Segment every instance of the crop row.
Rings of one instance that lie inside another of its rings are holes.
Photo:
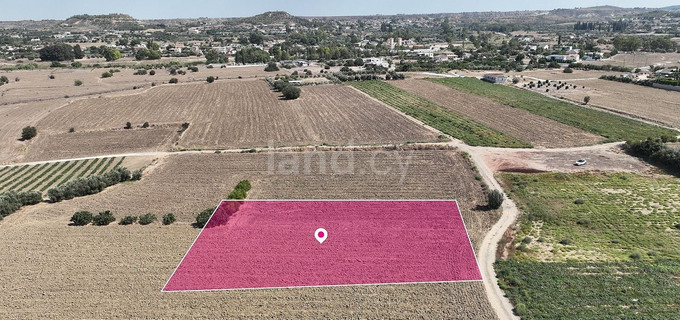
[[[649,137],[658,138],[663,136],[672,137],[677,136],[677,132],[624,117],[611,113],[583,107],[542,95],[538,93],[502,85],[497,85],[470,78],[459,79],[455,78],[448,78],[444,79],[428,79],[432,81],[457,89],[491,99],[497,102],[518,108],[524,109],[530,112],[607,138],[604,142],[611,142],[635,140],[643,140]]]
[[[125,157],[120,158],[100,158],[83,160],[58,162],[35,165],[9,166],[0,169],[0,192],[12,190],[17,192],[34,190],[43,192],[73,179],[98,174],[102,174],[121,164]]]
[[[466,116],[395,87],[386,82],[377,81],[350,82],[352,86],[402,112],[421,121],[427,125],[437,129],[444,133],[461,140],[472,146],[489,146],[519,148],[532,147],[528,143],[479,123]]]

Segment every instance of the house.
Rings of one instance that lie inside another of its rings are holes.
[[[382,65],[383,63],[383,59],[381,58],[364,58],[363,60],[365,65],[371,65],[369,64],[378,65]]]
[[[488,73],[490,74],[485,74],[482,79],[482,80],[487,81],[493,83],[505,83],[507,80],[507,76],[503,74],[499,73]]]

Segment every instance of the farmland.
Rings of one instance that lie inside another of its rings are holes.
[[[511,136],[519,138],[536,146],[551,147],[564,147],[594,144],[603,139],[603,138],[552,120],[531,113],[525,110],[511,107],[477,96],[424,80],[393,81],[395,86],[471,118],[478,122]]]
[[[72,161],[52,162],[34,165],[7,166],[0,168],[0,193],[11,190],[19,192],[24,191],[39,191],[44,192],[76,178],[85,177],[92,175],[102,174],[118,166],[124,161],[125,157],[117,158],[98,158]]]
[[[669,91],[655,88],[604,80],[595,79],[597,80],[577,81],[569,82],[578,86],[576,90],[571,90],[555,93],[575,101],[582,101],[584,96],[591,96],[590,104],[591,104],[611,110],[653,121],[677,128],[680,128],[680,92]]]
[[[557,319],[566,313],[577,317],[587,311],[589,317],[622,317],[628,308],[635,310],[647,318],[655,318],[662,314],[677,316],[680,312],[673,297],[680,293],[680,286],[675,278],[680,270],[680,253],[677,244],[680,239],[680,230],[675,226],[680,219],[680,185],[676,178],[665,176],[648,177],[623,173],[597,174],[573,174],[552,173],[535,175],[502,174],[501,178],[523,212],[510,250],[511,260],[496,263],[502,283],[521,316]],[[561,299],[555,299],[553,293],[554,287],[565,288],[559,292]]]
[[[356,151],[350,159],[348,153],[324,152],[301,153],[207,154],[178,154],[165,157],[147,169],[143,179],[133,184],[116,185],[99,194],[54,204],[42,204],[26,208],[0,222],[0,240],[11,245],[0,256],[5,263],[0,273],[3,280],[0,298],[10,303],[0,314],[45,315],[64,317],[74,312],[89,317],[133,317],[140,313],[159,318],[185,315],[211,317],[259,316],[286,317],[372,317],[377,313],[386,317],[418,317],[476,319],[495,318],[481,283],[463,283],[354,287],[314,288],[237,292],[164,294],[159,291],[199,232],[188,224],[201,209],[216,205],[241,179],[249,179],[253,186],[248,198],[259,199],[422,199],[457,199],[473,243],[476,247],[499,214],[493,211],[478,211],[473,208],[486,202],[481,184],[475,180],[471,163],[456,150],[402,150],[397,154],[403,158],[411,156],[407,174],[402,178],[396,157],[392,151],[374,158],[372,151]],[[68,219],[76,210],[111,210],[117,217],[148,212],[162,214],[174,212],[178,218],[177,224],[166,227],[142,226],[68,227]],[[309,173],[290,174],[268,170],[271,157],[277,162],[313,155]],[[344,168],[353,160],[355,174],[338,174],[322,170],[323,156],[330,160],[335,153],[338,157],[338,166]],[[11,276],[20,270],[34,275],[31,281]],[[148,308],[149,302],[166,306],[162,308]],[[67,301],[79,301],[77,309]],[[101,299],[112,302],[102,307]],[[75,287],[79,290],[66,290],[64,286]],[[381,172],[371,171],[372,165]],[[101,246],[113,242],[116,246]],[[25,239],[17,242],[8,239]]]
[[[521,147],[532,147],[529,143],[518,139],[491,128],[467,117],[467,116],[453,110],[443,107],[425,99],[393,86],[385,82],[369,81],[351,83],[354,87],[408,115],[413,117],[432,127],[437,129],[470,145],[476,146]]]
[[[530,112],[605,137],[609,141],[643,140],[649,137],[674,136],[678,134],[675,131],[647,124],[603,111],[586,108],[545,96],[538,93],[501,85],[496,85],[474,79],[458,79],[449,78],[445,79],[432,79],[430,80],[463,91],[489,98],[497,102],[518,108],[524,109]]]
[[[147,122],[156,125],[190,123],[190,127],[182,136],[178,146],[189,148],[246,148],[270,146],[292,146],[314,144],[376,144],[415,141],[437,141],[437,135],[421,127],[387,107],[364,96],[348,87],[338,86],[317,86],[305,87],[301,98],[293,101],[281,100],[276,92],[271,91],[264,81],[221,81],[210,84],[194,84],[175,86],[161,86],[137,95],[107,98],[97,98],[80,100],[53,112],[36,124],[37,128],[50,132],[67,132],[71,126],[81,131],[121,128],[129,121],[136,124]]]

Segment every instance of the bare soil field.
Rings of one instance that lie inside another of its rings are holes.
[[[620,53],[609,59],[592,62],[583,62],[585,63],[599,65],[610,65],[632,67],[632,68],[650,66],[650,65],[667,67],[680,65],[680,53],[643,53],[639,52],[634,54],[628,53]]]
[[[47,69],[4,71],[0,71],[0,76],[7,76],[11,83],[0,86],[0,105],[27,102],[31,102],[63,98],[67,96],[71,98],[93,95],[106,95],[121,92],[133,92],[134,88],[150,88],[153,83],[159,84],[166,83],[172,78],[177,78],[180,83],[195,82],[204,82],[208,76],[215,76],[221,79],[262,78],[279,74],[289,74],[297,69],[285,69],[272,73],[264,71],[264,66],[240,66],[221,68],[219,64],[210,69],[201,64],[198,72],[191,72],[184,68],[186,74],[171,75],[167,69],[155,69],[156,75],[134,75],[137,69],[116,67],[108,68],[80,69]],[[112,69],[121,70],[109,78],[101,78],[101,74]],[[75,80],[80,80],[84,83],[80,86],[74,85]],[[302,68],[298,71],[302,74]],[[54,79],[49,78],[54,75]],[[16,82],[17,77],[20,81]]]
[[[291,101],[281,100],[278,93],[272,91],[264,81],[222,81],[211,84],[206,83],[176,86],[168,85],[152,89],[147,92],[123,97],[86,99],[77,101],[54,112],[36,124],[39,129],[64,132],[72,127],[88,130],[120,128],[128,121],[135,123],[168,124],[190,123],[190,127],[182,136],[179,145],[188,148],[245,148],[269,146],[270,142],[277,146],[287,145],[292,146],[314,144],[372,144],[414,141],[434,141],[438,138],[434,133],[419,126],[391,109],[345,86],[315,86],[303,87],[300,99]]]
[[[328,162],[321,161],[320,153],[190,154],[168,156],[147,170],[141,181],[113,186],[99,194],[53,204],[42,204],[24,209],[0,221],[0,241],[9,245],[0,254],[3,266],[0,272],[0,299],[8,303],[0,311],[0,317],[83,317],[87,318],[120,317],[129,318],[143,314],[152,318],[192,317],[203,318],[265,317],[276,318],[410,318],[495,319],[481,282],[467,283],[402,285],[181,293],[160,293],[161,289],[200,230],[188,226],[194,214],[206,207],[216,205],[240,179],[251,179],[253,186],[248,198],[261,199],[331,199],[335,198],[388,199],[457,198],[475,247],[497,217],[496,213],[472,210],[478,205],[485,204],[482,189],[468,160],[456,151],[400,151],[399,158],[390,152],[378,153],[364,151],[351,153],[325,152]],[[180,220],[176,225],[81,227],[66,226],[73,211],[82,209],[96,211],[111,209],[117,217],[130,214],[175,212]],[[295,162],[304,167],[304,157],[310,154],[318,159],[310,162],[310,173],[290,174]],[[403,180],[398,160],[410,156],[411,160]],[[343,169],[353,164],[353,174],[332,173],[331,163]]]
[[[637,158],[627,155],[617,146],[603,146],[596,148],[577,150],[564,150],[520,151],[489,149],[480,150],[484,161],[490,169],[496,172],[514,172],[527,173],[556,171],[569,173],[594,171],[599,172],[629,172],[639,174],[647,174],[655,172],[653,167]],[[587,164],[583,166],[575,166],[574,163],[580,159],[587,159]]]
[[[573,70],[573,73],[564,73],[564,69],[551,69],[547,70],[543,69],[538,69],[536,70],[517,72],[512,72],[508,73],[508,77],[511,79],[515,77],[523,78],[527,78],[527,80],[535,82],[536,79],[547,80],[556,80],[566,81],[574,79],[597,79],[604,75],[620,75],[622,72],[602,71],[592,70],[588,71],[580,70]]]
[[[67,132],[51,134],[41,134],[28,144],[26,156],[21,160],[27,162],[46,160],[62,159],[80,157],[127,153],[157,151],[170,151],[179,136],[180,125],[165,125],[163,126],[154,126],[147,128],[121,129],[102,131],[78,131],[71,133]]]
[[[604,138],[544,117],[536,115],[524,110],[500,104],[487,99],[424,80],[408,80],[406,81],[393,81],[393,85],[429,100],[440,105],[468,116],[477,121],[497,130],[528,142],[535,146],[550,147],[561,147],[578,146],[595,144]]]
[[[578,85],[576,89],[563,90],[557,91],[551,90],[555,96],[562,96],[574,101],[581,102],[586,95],[591,97],[590,104],[618,112],[665,124],[676,128],[680,128],[680,92],[671,91],[612,81],[603,80],[599,80],[576,81],[569,83]],[[585,85],[585,89],[581,88]]]

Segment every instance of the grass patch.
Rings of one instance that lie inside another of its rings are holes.
[[[677,132],[610,113],[583,107],[548,97],[538,93],[502,85],[498,85],[471,78],[446,78],[442,79],[427,79],[430,81],[448,86],[452,88],[478,95],[506,105],[527,110],[532,113],[593,133],[600,135],[607,139],[602,142],[613,142],[633,140],[643,140],[649,137],[656,138],[664,136],[678,136]]]
[[[407,92],[382,81],[349,82],[352,86],[398,110],[421,121],[426,124],[439,130],[444,133],[459,139],[472,146],[488,146],[518,148],[526,148],[533,147],[529,143],[508,135],[477,122],[463,115],[436,104],[430,101]]]

